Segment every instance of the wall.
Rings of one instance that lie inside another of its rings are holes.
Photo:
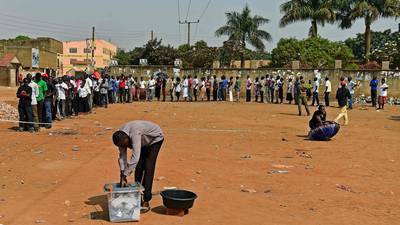
[[[10,71],[8,67],[0,67],[0,86],[9,86],[10,82],[10,73],[9,73]]]
[[[352,77],[354,81],[360,81],[360,86],[356,91],[356,95],[363,95],[370,96],[369,82],[375,74],[379,79],[383,77],[387,78],[388,85],[390,86],[389,92],[389,96],[400,97],[400,71],[361,70],[339,70],[329,69],[327,70],[320,70],[323,80],[327,75],[332,82],[333,90],[336,90],[339,85],[339,81],[340,77]],[[214,69],[210,70],[196,69],[182,69],[179,76],[188,75],[196,75],[199,77],[211,75],[217,75],[217,77],[224,75],[228,78],[231,76],[235,77],[240,75],[243,83],[248,75],[254,80],[255,77],[260,77],[269,74],[280,75],[286,78],[293,72],[295,74],[300,74],[305,77],[306,80],[312,80],[314,77],[314,70],[310,69],[306,70],[268,69],[259,69],[255,70],[249,69],[242,70],[238,69]],[[173,70],[172,66],[119,66],[110,68],[110,74],[118,76],[117,75],[123,74],[127,75],[131,74],[137,77],[144,76],[142,77],[147,77],[147,70],[152,74],[160,69],[166,70],[169,75],[173,74]],[[323,92],[323,88],[321,88],[321,93]]]

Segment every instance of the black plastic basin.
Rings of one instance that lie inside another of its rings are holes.
[[[166,208],[173,209],[180,209],[187,210],[193,207],[194,201],[197,197],[198,196],[194,193],[189,191],[183,190],[165,190],[160,193],[163,199],[163,203]]]

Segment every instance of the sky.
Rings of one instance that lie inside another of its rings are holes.
[[[187,42],[187,26],[178,24],[178,20],[196,21],[200,18],[200,24],[192,24],[191,43],[200,40],[204,40],[211,46],[220,46],[228,37],[215,38],[214,31],[226,23],[225,12],[232,11],[239,11],[248,3],[253,15],[258,15],[268,18],[271,22],[261,27],[272,35],[273,40],[266,43],[267,50],[273,49],[281,37],[306,38],[310,25],[310,21],[298,22],[283,28],[279,28],[279,21],[282,16],[279,7],[286,0],[167,0],[67,0],[63,1],[57,0],[0,0],[1,9],[0,14],[0,39],[11,38],[21,34],[33,37],[52,37],[62,41],[85,39],[91,37],[92,26],[96,27],[95,37],[108,40],[114,43],[119,47],[128,50],[145,44],[150,38],[151,29],[154,31],[154,36],[163,40],[163,44],[170,44],[174,46],[178,46]],[[338,41],[346,39],[364,31],[363,20],[358,20],[351,29],[341,30],[335,25],[328,25],[319,28],[319,34],[323,37]],[[372,25],[372,30],[379,31],[389,29],[398,30],[399,20],[391,19],[381,19]]]

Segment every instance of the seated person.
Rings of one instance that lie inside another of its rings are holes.
[[[319,105],[318,108],[318,110],[314,112],[312,119],[309,122],[309,126],[311,129],[312,130],[316,128],[325,124],[326,122],[326,113],[325,106],[323,105]]]

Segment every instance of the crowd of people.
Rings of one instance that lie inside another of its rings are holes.
[[[40,127],[51,128],[52,120],[61,120],[73,116],[90,113],[94,107],[108,107],[108,104],[121,103],[130,103],[134,101],[166,101],[168,97],[170,102],[185,101],[189,102],[204,101],[222,101],[239,102],[241,97],[242,82],[240,77],[228,77],[206,76],[199,79],[197,76],[169,77],[162,73],[157,74],[146,80],[142,77],[138,78],[131,75],[110,76],[106,74],[71,76],[66,76],[55,78],[50,77],[46,74],[36,73],[33,77],[30,73],[23,79],[17,93],[19,100],[18,108],[20,120],[19,130],[38,131]],[[311,106],[320,105],[320,92],[324,92],[324,100],[325,106],[330,106],[330,102],[332,90],[332,84],[327,76],[323,83],[320,76],[316,76],[313,80],[306,81],[303,76],[291,76],[284,78],[280,76],[267,75],[261,77],[257,77],[253,80],[248,76],[244,82],[246,91],[245,96],[246,102],[256,101],[254,102],[281,104],[285,101],[289,104],[295,103],[298,107],[299,116],[302,116],[302,104],[305,108],[306,114],[311,115],[308,107],[311,100]],[[345,117],[345,124],[347,124],[347,108],[352,109],[355,90],[358,85],[351,77],[343,78],[340,79],[340,86],[336,94],[336,98],[341,109],[341,117]],[[372,104],[375,108],[378,99],[378,109],[383,109],[387,98],[388,86],[383,78],[380,86],[376,76],[370,83],[371,90]],[[324,88],[320,90],[321,82]]]

